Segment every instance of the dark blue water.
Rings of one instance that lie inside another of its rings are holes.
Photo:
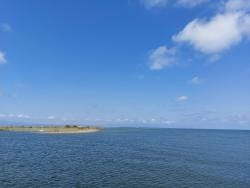
[[[0,132],[0,188],[11,187],[79,187],[155,187],[198,187],[196,188],[207,187],[215,188],[217,187],[228,188],[232,187],[241,188],[250,188],[250,131],[197,130],[157,129],[124,129],[108,129],[102,132],[86,134],[56,135],[24,133],[4,132]]]

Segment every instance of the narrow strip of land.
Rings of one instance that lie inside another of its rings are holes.
[[[64,126],[0,126],[0,131],[6,131],[25,132],[32,132],[39,133],[58,134],[65,134],[82,133],[88,133],[100,131],[101,129],[96,127],[84,126],[80,126],[72,125],[74,126],[68,125]]]

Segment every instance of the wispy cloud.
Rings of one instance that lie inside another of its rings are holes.
[[[5,58],[5,53],[0,51],[0,64],[2,64],[7,63],[6,56]]]
[[[236,3],[235,4],[236,0],[230,0],[223,6],[223,11],[219,13],[213,17],[207,20],[201,19],[196,19],[187,24],[182,31],[177,34],[173,36],[173,40],[180,43],[187,43],[191,45],[195,49],[203,53],[208,54],[216,54],[228,49],[237,44],[241,41],[246,37],[250,35],[250,15],[248,12],[249,9],[242,5],[245,3]],[[246,3],[250,3],[250,0],[238,0]]]
[[[15,117],[19,118],[23,118],[28,119],[31,117],[29,115],[19,114]]]
[[[3,32],[12,32],[13,31],[11,26],[9,24],[5,23],[1,23],[0,26],[0,30]]]
[[[51,115],[47,117],[47,119],[52,120],[54,120],[56,117],[52,115]]]
[[[169,49],[165,46],[161,46],[153,50],[152,51],[149,56],[149,63],[150,61],[149,68],[152,70],[160,70],[166,67],[169,67],[176,63],[176,57],[175,59],[176,51],[174,48]]]
[[[177,97],[176,101],[179,102],[187,101],[189,99],[188,96],[182,95],[184,96],[181,96]]]
[[[165,7],[169,4],[175,4],[174,2],[170,0],[171,1],[167,0],[140,0],[144,5],[145,7],[149,9],[152,8],[161,8]],[[177,0],[176,3],[178,5],[184,7],[191,8],[197,6],[201,4],[210,1],[208,0]]]
[[[149,9],[151,8],[158,7],[158,8],[160,7],[164,7],[168,4],[168,0],[141,0],[141,1],[145,7]]]
[[[28,115],[22,114],[0,114],[0,118],[16,118],[25,119],[29,119],[32,118]]]
[[[202,83],[202,80],[197,76],[194,77],[190,80],[187,82],[193,85],[198,85]]]
[[[177,4],[181,6],[188,7],[194,7],[206,2],[210,1],[208,0],[177,0]]]
[[[221,55],[218,54],[215,54],[211,55],[208,59],[208,63],[214,63],[220,60],[221,59]]]

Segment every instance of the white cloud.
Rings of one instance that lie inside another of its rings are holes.
[[[145,7],[149,9],[152,8],[157,8],[155,7],[159,8],[164,7],[171,1],[167,0],[141,0],[142,4],[143,3]],[[184,7],[194,7],[201,4],[210,1],[208,0],[177,0],[176,4]]]
[[[178,97],[177,97],[176,101],[179,102],[185,101],[188,100],[188,96],[180,96]]]
[[[224,7],[225,11],[231,12],[236,11],[249,11],[250,9],[250,0],[230,0],[226,2],[225,1]]]
[[[220,60],[221,56],[218,54],[215,54],[211,55],[208,59],[208,63],[214,63]]]
[[[1,64],[7,63],[6,56],[5,58],[5,53],[4,53],[0,51],[0,64]]]
[[[0,118],[5,117],[6,117],[6,114],[0,114]]]
[[[250,36],[250,16],[242,4],[237,5],[229,5],[233,0],[226,2],[224,9],[224,12],[219,13],[213,17],[209,20],[196,19],[187,24],[182,31],[177,34],[178,35],[173,36],[173,40],[177,42],[186,43],[190,44],[192,46],[197,50],[202,52],[206,54],[213,54],[221,52],[228,49],[237,44],[243,39],[248,36]],[[249,2],[249,0],[244,0],[244,2]]]
[[[168,120],[164,120],[162,123],[167,125],[171,125],[175,123],[175,121]]]
[[[141,0],[141,1],[144,5],[146,8],[162,7],[165,7],[167,5],[168,1],[169,0]]]
[[[201,4],[210,1],[208,0],[177,0],[177,4],[185,7],[194,7]]]
[[[197,76],[193,77],[189,82],[189,83],[194,85],[198,85],[202,83],[202,80]]]
[[[12,29],[10,25],[6,23],[2,23],[1,25],[0,23],[0,30],[4,32],[12,32]]]
[[[195,49],[208,54],[217,53],[229,48],[234,45],[238,43],[242,40],[243,35],[242,34],[243,29],[240,26],[239,20],[241,20],[241,14],[237,13],[233,14],[220,14],[216,16],[209,21],[202,21],[198,19],[191,22],[178,34],[173,37],[174,41],[181,42],[187,42],[192,45]]]
[[[16,118],[27,119],[32,118],[28,115],[20,114],[0,114],[0,118]]]
[[[52,116],[48,116],[47,119],[51,120],[55,119],[55,116],[51,115]]]
[[[19,114],[15,116],[18,118],[22,118],[29,119],[30,117],[30,116],[22,114]]]
[[[174,57],[176,53],[175,49],[169,49],[165,46],[161,46],[153,50],[152,51],[149,56],[149,63],[150,61],[149,68],[152,70],[160,70],[166,67],[172,66],[176,61],[175,57]]]

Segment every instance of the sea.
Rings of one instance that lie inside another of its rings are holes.
[[[168,129],[138,128],[108,128],[99,132],[84,134],[50,134],[15,132],[0,132],[0,188],[47,188],[55,188],[62,187],[69,188],[73,187],[116,188],[217,188],[250,188],[250,131],[229,130]]]

